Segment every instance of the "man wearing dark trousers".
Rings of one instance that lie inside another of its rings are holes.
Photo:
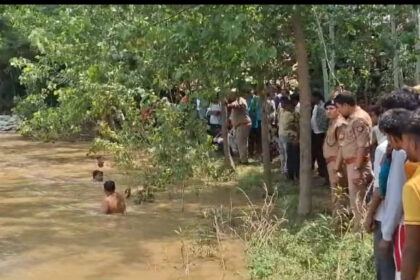
[[[326,179],[328,184],[329,182],[328,173],[325,160],[323,154],[323,149],[322,149],[326,133],[328,126],[328,121],[325,110],[324,105],[323,98],[320,92],[314,91],[312,95],[312,103],[313,107],[311,120],[312,136],[312,162],[314,166],[315,160],[317,163],[319,176],[320,176]]]

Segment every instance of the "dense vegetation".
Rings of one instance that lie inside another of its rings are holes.
[[[302,35],[308,57],[311,90],[321,90],[327,98],[331,91],[341,84],[355,92],[363,104],[370,104],[382,93],[407,85],[420,84],[420,18],[417,6],[331,5],[326,6],[220,5],[105,5],[87,6],[75,5],[21,6],[5,5],[0,7],[2,14],[0,25],[0,112],[8,112],[12,109],[20,118],[20,134],[38,139],[73,139],[85,131],[96,136],[91,151],[105,150],[114,154],[119,163],[131,168],[136,168],[136,151],[147,151],[151,159],[150,166],[141,168],[149,180],[148,184],[163,188],[169,183],[185,182],[188,177],[201,173],[220,178],[221,169],[211,161],[212,149],[206,133],[206,125],[195,117],[195,98],[208,102],[227,97],[233,87],[242,92],[254,87],[260,95],[265,96],[264,85],[268,82],[280,82],[292,88],[297,77],[296,66],[297,56],[295,44],[299,42],[298,33]],[[170,100],[181,91],[185,92],[191,102],[174,107],[160,98],[167,95]],[[116,120],[117,112],[123,112],[125,120]],[[264,276],[265,272],[255,271],[256,276]],[[326,233],[320,228],[318,234],[322,236]],[[301,99],[309,93],[301,92]],[[330,253],[326,250],[321,257]]]
[[[205,126],[197,122],[185,123],[187,112],[194,112],[192,106],[195,96],[207,102],[215,98],[227,96],[233,87],[244,91],[255,85],[261,95],[264,82],[281,81],[286,84],[296,80],[295,32],[291,23],[293,14],[301,16],[306,37],[311,89],[323,90],[326,97],[340,84],[357,93],[364,103],[370,103],[381,93],[406,84],[411,85],[419,82],[420,67],[418,30],[420,25],[416,6],[404,5],[399,6],[359,5],[298,6],[244,5],[233,6],[185,5],[178,6],[164,5],[145,6],[139,5],[110,5],[80,6],[76,5],[22,6],[2,6],[1,44],[2,60],[0,64],[2,83],[1,93],[3,112],[15,105],[14,112],[21,117],[21,134],[42,139],[71,138],[85,130],[96,132],[98,145],[119,154],[121,159],[131,155],[130,150],[148,146],[164,154],[171,154],[159,149],[165,143],[176,143],[166,140],[176,136],[188,149],[205,151]],[[168,111],[158,100],[165,94],[181,90],[191,97],[191,107],[178,112]],[[153,109],[156,113],[154,121],[162,125],[164,119],[170,120],[165,127],[141,118],[140,110]],[[117,127],[114,122],[114,115],[119,111],[125,115],[125,121]],[[186,152],[180,151],[174,159]],[[197,134],[203,136],[191,140]]]
[[[191,84],[184,90],[194,92],[202,98],[207,99],[214,95],[216,86],[222,91],[228,88],[245,86],[259,80],[272,80],[295,76],[291,66],[296,62],[290,20],[293,8],[281,6],[133,6],[106,5],[102,6],[52,6],[2,6],[3,16],[1,27],[2,80],[16,87],[17,69],[23,70],[20,81],[25,88],[27,100],[21,104],[19,113],[26,119],[43,126],[43,117],[34,117],[34,113],[45,107],[57,109],[45,111],[44,116],[57,114],[64,124],[77,126],[88,119],[104,117],[113,106],[126,110],[131,106],[130,100],[139,100],[142,94],[156,94],[183,84]],[[408,5],[394,6],[331,6],[299,7],[304,14],[307,36],[312,88],[329,90],[341,83],[369,101],[383,91],[390,91],[398,81],[398,86],[416,84],[418,77],[416,44],[418,40],[418,17],[416,8]],[[5,89],[1,96],[21,95],[21,91]],[[79,108],[78,112],[66,112],[66,107]],[[31,110],[25,107],[30,104],[37,105]],[[327,83],[323,83],[323,74],[327,75]],[[394,72],[399,80],[394,82]],[[394,55],[398,61],[395,66]],[[199,86],[193,87],[195,81]]]

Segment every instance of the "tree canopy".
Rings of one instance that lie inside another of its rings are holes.
[[[187,155],[178,166],[185,166],[189,175],[194,166],[183,165],[194,153],[199,159],[208,154],[205,127],[201,122],[188,122],[188,114],[194,111],[192,106],[173,111],[160,100],[162,93],[183,90],[192,100],[199,98],[204,101],[214,100],[220,95],[227,96],[233,87],[245,92],[254,85],[262,86],[268,82],[285,81],[296,78],[295,36],[292,25],[293,6],[262,5],[8,5],[2,7],[2,19],[0,23],[0,43],[2,88],[6,88],[9,79],[9,88],[0,91],[2,99],[9,100],[7,110],[14,106],[14,111],[21,119],[21,133],[35,138],[52,139],[70,137],[78,134],[89,124],[97,124],[98,130],[97,146],[109,148],[124,158],[132,154],[128,151],[144,145],[159,154],[160,162],[171,162],[165,167],[171,167],[181,155]],[[323,91],[326,96],[340,84],[353,91],[367,104],[373,102],[379,94],[407,84],[412,85],[418,80],[420,68],[418,8],[410,5],[385,6],[381,5],[335,5],[313,6],[299,6],[306,39],[311,90]],[[110,120],[118,110],[124,113],[126,120],[121,127],[116,127]],[[155,111],[154,121],[145,121],[140,112],[145,109]],[[168,146],[176,142],[186,144],[182,149]]]

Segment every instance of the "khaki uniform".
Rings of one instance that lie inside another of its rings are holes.
[[[347,189],[348,185],[347,181],[346,172],[340,172],[344,175],[340,179],[335,172],[336,162],[338,157],[339,149],[339,143],[338,138],[340,131],[345,128],[346,122],[344,118],[340,114],[336,119],[331,121],[328,128],[323,146],[323,155],[326,161],[330,184],[331,184],[331,200],[336,210],[338,204],[343,205],[346,203],[341,200],[337,199],[342,196],[340,196],[337,190],[337,186],[339,186],[343,189]]]
[[[294,141],[298,142],[299,140],[299,113],[295,112],[291,112],[284,110],[282,113],[281,117],[282,125],[282,130],[283,136],[285,136],[287,140],[287,141],[291,142]]]
[[[355,224],[356,228],[360,228],[360,223],[362,219],[362,207],[365,194],[368,187],[373,179],[372,167],[368,151],[362,164],[360,171],[355,170],[356,164],[357,150],[360,148],[364,148],[369,149],[371,142],[371,138],[372,122],[368,113],[363,110],[357,105],[355,111],[346,119],[347,123],[344,129],[340,130],[339,135],[339,142],[342,159],[346,167],[348,182],[350,201],[350,205],[355,218]],[[361,173],[361,180],[357,178],[359,172]]]
[[[248,161],[248,140],[251,128],[251,120],[248,114],[248,109],[246,100],[241,97],[230,104],[233,105],[231,113],[231,118],[232,124],[235,130],[235,136],[239,152],[240,160],[243,163]]]

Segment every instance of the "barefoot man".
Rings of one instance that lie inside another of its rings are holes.
[[[106,181],[104,184],[104,191],[106,196],[102,204],[102,213],[107,214],[126,214],[126,206],[124,197],[122,195],[115,191],[115,185],[114,181]]]

